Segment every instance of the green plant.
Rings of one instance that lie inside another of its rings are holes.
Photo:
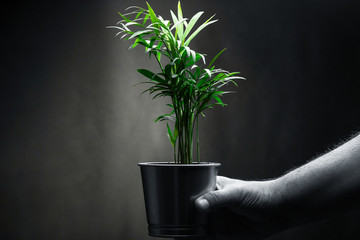
[[[174,162],[186,164],[193,162],[193,142],[194,130],[196,127],[197,145],[197,161],[200,162],[199,139],[199,124],[198,119],[205,109],[211,108],[217,104],[225,106],[220,97],[228,92],[219,90],[229,83],[235,84],[234,79],[245,79],[238,76],[239,72],[229,72],[219,68],[215,68],[214,62],[225,49],[221,50],[206,67],[205,55],[196,52],[189,47],[190,43],[198,33],[206,27],[218,21],[213,19],[214,15],[195,29],[194,27],[203,12],[198,12],[189,20],[183,17],[180,1],[178,3],[177,16],[170,10],[172,20],[164,20],[161,16],[157,15],[147,2],[147,9],[135,6],[130,7],[126,9],[124,14],[118,12],[122,19],[114,26],[108,27],[120,30],[117,35],[122,34],[121,38],[127,40],[134,40],[129,49],[134,48],[139,45],[145,46],[145,50],[149,57],[153,56],[157,62],[161,71],[157,74],[145,69],[136,70],[150,80],[144,82],[151,85],[143,92],[148,92],[153,95],[153,99],[160,97],[169,97],[171,100],[171,104],[166,104],[173,110],[168,114],[159,116],[155,121],[173,120],[175,122],[172,130],[167,122],[167,130],[170,141],[174,149]],[[203,61],[202,67],[197,63]]]

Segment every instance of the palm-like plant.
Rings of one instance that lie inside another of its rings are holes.
[[[199,139],[199,126],[198,119],[200,115],[204,116],[203,111],[217,104],[225,106],[220,97],[228,92],[219,90],[229,83],[235,84],[234,79],[245,79],[238,76],[239,72],[229,72],[219,68],[215,68],[214,62],[225,49],[221,51],[214,57],[210,63],[206,66],[205,55],[196,52],[189,47],[190,43],[198,33],[206,27],[218,20],[213,20],[213,16],[203,23],[194,31],[194,27],[203,12],[198,12],[189,20],[183,17],[180,1],[178,3],[177,16],[170,10],[172,20],[164,20],[161,16],[157,15],[147,2],[147,9],[135,6],[130,7],[126,9],[124,14],[118,12],[122,19],[116,26],[108,27],[120,30],[117,35],[122,34],[121,38],[127,40],[134,40],[129,49],[134,48],[139,45],[145,46],[145,50],[149,57],[153,56],[157,62],[161,71],[158,73],[154,73],[146,69],[139,69],[137,70],[149,80],[141,83],[147,83],[151,85],[143,92],[148,92],[153,95],[153,99],[160,97],[169,97],[172,104],[167,104],[171,109],[170,113],[158,117],[155,122],[167,120],[176,121],[172,130],[167,122],[167,130],[169,139],[174,149],[174,159],[175,163],[189,164],[193,162],[193,142],[194,130],[196,127],[197,145],[197,161],[200,162]],[[203,67],[197,64],[201,59],[203,63]],[[164,57],[167,64],[164,64]]]

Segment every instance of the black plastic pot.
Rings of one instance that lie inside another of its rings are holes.
[[[202,213],[196,210],[194,203],[195,199],[205,193],[214,190],[216,186],[216,177],[220,163],[179,164],[169,163],[139,163],[141,171],[148,227],[149,236],[174,238],[183,237],[192,237],[205,236],[207,233],[207,227],[208,217],[206,213]]]

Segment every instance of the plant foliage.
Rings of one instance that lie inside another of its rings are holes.
[[[198,119],[200,115],[204,116],[203,111],[217,105],[225,106],[220,97],[228,92],[219,90],[229,83],[237,84],[233,80],[245,78],[238,76],[239,72],[231,72],[215,67],[214,62],[225,49],[219,52],[206,67],[205,54],[198,53],[189,47],[192,40],[206,27],[216,22],[212,16],[195,29],[195,26],[203,12],[198,12],[190,19],[184,18],[180,2],[178,2],[177,14],[170,10],[172,20],[166,20],[155,13],[151,6],[147,3],[147,9],[136,6],[127,7],[125,14],[119,13],[121,19],[116,25],[108,27],[120,30],[117,34],[123,39],[133,41],[129,49],[132,49],[139,45],[145,46],[145,51],[150,57],[154,57],[160,68],[160,73],[155,73],[146,69],[138,69],[137,71],[149,80],[143,82],[151,85],[143,92],[149,92],[154,98],[163,97],[168,97],[172,104],[167,104],[171,109],[170,113],[158,117],[155,121],[175,121],[172,130],[167,122],[167,131],[169,139],[174,149],[174,163],[188,164],[193,162],[193,144],[194,128],[197,132],[197,161],[200,162],[199,145],[199,130]]]

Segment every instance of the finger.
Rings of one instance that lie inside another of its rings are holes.
[[[231,192],[229,192],[227,188],[226,188],[218,190],[207,193],[195,200],[195,205],[199,211],[210,211],[218,208],[227,206],[231,203],[232,199]]]

